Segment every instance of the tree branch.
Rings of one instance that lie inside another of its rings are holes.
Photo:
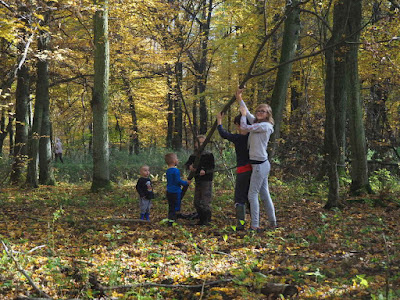
[[[325,26],[332,34],[333,29],[332,31],[332,29],[329,25],[325,19],[316,13],[312,11],[304,9],[300,9],[301,12],[303,12],[311,14],[317,17]]]
[[[5,244],[4,241],[1,241],[3,246],[5,250],[7,255],[12,258],[13,262],[14,262],[17,269],[17,270],[25,276],[29,283],[39,295],[44,297],[48,299],[51,299],[51,297],[37,287],[36,285],[30,277],[20,266],[14,257],[11,250],[10,252],[8,248]]]
[[[194,285],[172,284],[161,284],[146,282],[148,283],[143,283],[132,285],[125,285],[110,287],[106,287],[102,286],[102,287],[104,291],[109,290],[126,290],[141,287],[154,287],[175,288],[179,288],[196,289],[200,289],[204,287],[205,286],[213,286],[218,285],[224,283],[228,283],[232,281],[234,279],[224,279],[220,280],[207,282],[205,282],[201,284]]]

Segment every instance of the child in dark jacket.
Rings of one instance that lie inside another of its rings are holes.
[[[151,181],[149,177],[150,175],[150,171],[149,166],[145,165],[140,167],[139,172],[141,176],[138,180],[136,185],[136,189],[139,195],[140,213],[140,220],[150,220],[151,199],[154,199],[154,194],[152,185]]]
[[[233,134],[225,130],[222,126],[222,114],[218,113],[216,117],[218,126],[216,126],[221,137],[228,140],[234,144],[236,155],[236,173],[235,192],[234,196],[237,224],[236,229],[240,230],[244,229],[244,225],[246,208],[246,204],[248,201],[248,193],[252,169],[249,158],[248,143],[249,132],[240,128],[240,123],[241,115],[235,116],[234,123],[237,127],[238,134]]]
[[[194,172],[195,184],[194,205],[200,220],[197,225],[208,225],[211,220],[212,212],[211,213],[212,190],[212,182],[214,174],[215,162],[213,154],[210,151],[204,150],[201,154],[199,164],[195,169],[194,163],[196,159],[197,155],[197,151],[191,155],[185,165],[191,172]],[[197,138],[199,143],[197,147],[198,150],[203,143],[205,139],[205,135],[198,135]]]

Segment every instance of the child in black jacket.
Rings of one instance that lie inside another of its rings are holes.
[[[150,220],[151,199],[154,199],[154,194],[152,185],[151,181],[149,177],[150,173],[149,166],[145,165],[142,165],[139,171],[141,176],[138,180],[136,187],[136,189],[139,194],[140,200],[139,198],[140,208],[140,219],[145,220]]]
[[[211,212],[212,190],[212,182],[214,174],[215,163],[214,156],[210,151],[204,150],[203,149],[198,166],[195,169],[194,163],[197,155],[197,151],[191,155],[185,165],[190,171],[194,172],[195,184],[194,205],[200,220],[199,221],[198,225],[208,225],[211,220],[212,213]],[[199,144],[197,148],[198,150],[205,140],[205,135],[196,136],[199,142]]]

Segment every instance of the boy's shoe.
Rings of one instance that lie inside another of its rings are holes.
[[[147,221],[150,221],[149,214],[150,213],[146,213],[145,212],[144,217]]]
[[[145,214],[140,214],[140,219],[143,220],[145,219]]]

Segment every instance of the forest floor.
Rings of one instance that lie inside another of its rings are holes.
[[[40,291],[55,299],[178,299],[400,299],[400,204],[396,195],[377,196],[345,200],[347,204],[343,210],[327,210],[323,209],[326,190],[320,188],[321,192],[309,193],[300,192],[295,186],[290,187],[272,183],[271,188],[280,227],[276,230],[254,233],[247,230],[236,232],[231,190],[216,189],[213,202],[213,220],[210,226],[194,226],[195,220],[179,220],[175,226],[168,227],[166,223],[167,203],[163,196],[163,186],[159,184],[160,196],[152,202],[151,222],[138,222],[138,201],[133,185],[116,186],[113,191],[94,194],[89,191],[90,184],[74,185],[43,186],[35,190],[23,190],[5,187],[0,194],[0,267],[0,299],[14,299],[21,296],[38,297]],[[192,186],[183,201],[183,211],[192,212]],[[265,222],[266,217],[264,211],[261,218]],[[247,227],[250,218],[247,214]]]

